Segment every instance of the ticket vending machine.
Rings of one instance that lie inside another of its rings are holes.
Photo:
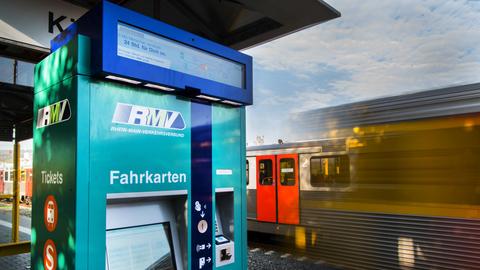
[[[202,269],[247,269],[245,162],[245,106],[252,103],[252,60],[249,56],[155,20],[104,1],[52,41],[53,52],[35,67],[34,126],[34,189],[32,227],[32,269],[175,269],[179,270]]]

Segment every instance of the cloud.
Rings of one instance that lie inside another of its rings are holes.
[[[258,91],[260,96],[264,96],[269,98],[261,99],[255,102],[256,106],[265,107],[270,107],[270,110],[278,110],[278,107],[282,107],[284,113],[294,113],[314,109],[321,107],[329,106],[336,97],[336,94],[320,89],[303,89],[292,90],[291,95],[280,95],[276,92],[270,89],[260,88],[255,90]]]
[[[312,89],[302,92],[307,98],[301,100],[306,108],[313,106],[314,100],[319,101],[317,107],[321,106],[323,100],[334,100],[333,96],[342,97],[345,102],[395,94],[413,90],[428,89],[450,85],[478,82],[480,71],[480,49],[478,45],[480,38],[480,1],[443,1],[431,0],[423,1],[413,0],[391,1],[351,1],[340,0],[329,3],[342,12],[342,17],[332,21],[291,35],[247,51],[253,55],[258,68],[270,71],[292,72],[300,81],[319,76],[325,68],[350,74],[347,78],[332,79],[328,83],[328,89]]]
[[[290,128],[291,123],[289,123],[290,115],[303,111],[329,106],[338,96],[334,93],[320,89],[308,89],[304,88],[294,89],[288,94],[279,94],[279,92],[268,88],[260,88],[256,89],[256,95],[263,98],[256,99],[255,106],[247,107],[247,142],[251,145],[255,145],[255,140],[256,136],[265,136],[265,143],[276,143],[279,138],[288,141],[295,137]]]

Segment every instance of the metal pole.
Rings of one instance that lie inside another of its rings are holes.
[[[20,143],[15,139],[14,146],[13,158],[14,164],[14,171],[13,192],[12,215],[12,242],[19,242],[19,212],[20,192],[20,188],[19,188],[21,172],[20,167]]]

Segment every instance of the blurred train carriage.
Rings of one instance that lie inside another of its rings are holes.
[[[247,165],[248,223],[250,231],[274,234],[315,258],[350,269],[480,269],[480,83],[372,100],[297,114],[293,129],[303,131],[308,139],[323,139],[294,143],[251,147],[247,148]]]
[[[32,196],[32,181],[33,179],[32,168],[21,168],[20,185],[20,201],[26,203],[30,203]],[[0,194],[13,194],[13,190],[14,170],[8,167],[6,168],[0,169]]]

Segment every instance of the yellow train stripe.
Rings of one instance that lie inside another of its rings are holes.
[[[396,204],[389,202],[372,202],[368,203],[364,202],[349,202],[327,201],[315,201],[305,200],[301,202],[301,207],[307,209],[324,209],[348,211],[369,212],[387,214],[395,214],[414,215],[438,217],[465,218],[468,219],[480,219],[480,207],[472,205],[433,204],[418,204],[408,203]]]

